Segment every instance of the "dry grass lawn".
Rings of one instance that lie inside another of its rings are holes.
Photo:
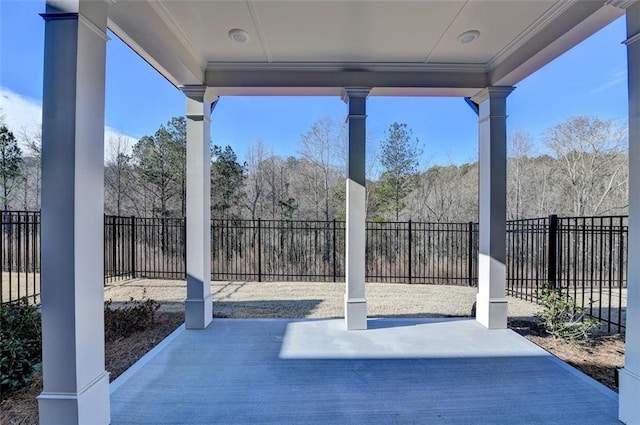
[[[341,282],[231,282],[217,281],[212,283],[211,290],[214,300],[214,315],[218,317],[239,318],[330,318],[343,317],[345,283]],[[476,287],[442,285],[371,283],[366,283],[366,295],[368,302],[368,313],[370,317],[457,317],[470,315],[477,291]],[[163,311],[182,311],[184,299],[186,295],[186,282],[178,280],[132,280],[108,285],[105,289],[105,300],[111,299],[115,302],[123,302],[132,299],[140,299],[145,296],[161,303]],[[532,303],[509,297],[509,316],[514,317],[532,317],[539,307]]]

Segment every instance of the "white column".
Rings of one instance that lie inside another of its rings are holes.
[[[348,104],[349,113],[348,118],[348,155],[346,189],[346,282],[345,305],[345,319],[348,330],[362,330],[367,329],[367,308],[365,294],[365,282],[366,266],[365,262],[366,234],[365,150],[366,136],[366,98],[370,90],[369,88],[345,88],[342,99]]]
[[[634,3],[626,10],[627,28],[627,58],[628,66],[629,140],[629,202],[628,265],[625,360],[625,367],[619,372],[619,419],[623,422],[629,424],[640,424],[640,260],[640,192],[640,3]]]
[[[210,183],[211,151],[210,142],[211,104],[215,100],[206,86],[186,86],[181,88],[187,97],[187,148],[186,235],[187,240],[186,259],[187,283],[187,297],[185,303],[185,324],[187,329],[204,329],[211,323],[213,315],[211,288],[211,254]]]
[[[45,22],[44,72],[42,127],[42,275],[43,391],[38,398],[40,424],[110,424],[109,377],[105,370],[104,339],[103,246],[104,122],[107,4],[98,1],[68,0],[63,2],[48,1],[43,17]]]
[[[506,276],[506,154],[506,98],[514,87],[488,87],[476,95],[473,99],[479,106],[479,234],[479,285],[476,303],[476,320],[489,329],[504,329],[507,325]]]

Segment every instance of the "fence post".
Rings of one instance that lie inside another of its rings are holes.
[[[120,274],[117,253],[117,234],[118,236],[117,229],[118,231],[117,221],[114,216],[112,219],[112,247],[111,258],[113,269],[112,276],[119,276]]]
[[[557,284],[557,241],[558,219],[557,215],[553,214],[548,216],[548,240],[547,245],[548,255],[547,260],[548,268],[547,281],[555,288]]]
[[[468,259],[467,263],[468,285],[473,287],[473,242],[474,244],[473,237],[473,225],[474,225],[473,221],[469,221],[467,229],[467,243],[468,241],[467,254]]]
[[[410,219],[408,222],[408,283],[411,284],[412,282],[412,228],[412,222]]]
[[[187,234],[187,222],[186,216],[181,218],[182,228],[182,236],[181,240],[182,252],[182,262],[184,274],[183,275],[185,281],[187,278],[187,240],[186,242]],[[212,225],[210,220],[209,227],[213,226]],[[211,274],[213,274],[213,270],[211,270]],[[208,259],[211,261],[211,258]]]
[[[107,230],[108,228],[107,217],[106,213],[103,213],[103,221],[104,225],[103,234],[103,260],[104,286],[106,286],[108,277],[108,245],[107,247],[108,241],[108,234]],[[4,228],[4,222],[3,225]]]
[[[332,226],[333,226],[332,244],[333,264],[333,281],[335,282],[337,281],[336,260],[336,253],[337,249],[336,244],[336,220],[334,217]]]
[[[258,218],[258,234],[257,232],[258,238],[257,248],[258,250],[258,282],[262,282],[262,264],[261,233],[261,218]]]
[[[135,263],[136,253],[136,235],[135,220],[135,216],[131,215],[131,219],[130,240],[131,238],[130,247],[130,263],[131,277],[135,279],[136,273]]]

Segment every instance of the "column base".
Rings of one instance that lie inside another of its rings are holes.
[[[105,371],[92,382],[77,393],[59,393],[43,392],[37,397],[39,408],[39,425],[70,424],[86,424],[107,425],[111,423],[110,412],[109,379],[109,374]]]
[[[476,300],[476,320],[482,325],[489,329],[507,329],[507,300],[504,298],[487,298],[478,294]]]
[[[345,320],[348,330],[367,330],[367,306],[365,298],[352,298],[350,299],[345,296]]]
[[[212,322],[213,316],[213,306],[212,304],[213,300],[211,294],[207,294],[204,299],[189,299],[185,300],[185,329],[204,329]]]
[[[640,398],[640,376],[637,375],[623,368],[619,370],[619,408],[618,417],[620,421],[626,424],[640,424],[640,405],[638,401]]]

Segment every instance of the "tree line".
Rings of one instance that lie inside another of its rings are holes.
[[[537,140],[526,132],[516,132],[509,137],[508,158],[507,204],[509,219],[545,216],[550,213],[569,216],[614,215],[627,213],[627,192],[628,166],[626,128],[623,122],[578,115],[551,127]],[[285,157],[278,155],[261,140],[255,141],[248,150],[242,163],[231,146],[219,146],[212,141],[211,176],[211,211],[214,218],[237,219],[310,220],[327,222],[345,217],[345,174],[347,134],[345,125],[326,118],[319,118],[300,138],[296,155]],[[419,161],[424,148],[407,124],[394,122],[388,128],[376,149],[368,148],[367,169],[367,218],[374,221],[402,221],[459,222],[476,221],[478,216],[478,162],[427,166]],[[186,181],[186,122],[184,117],[174,117],[159,127],[154,134],[145,136],[132,145],[124,139],[111,140],[105,163],[105,214],[146,217],[181,217],[185,215]],[[0,116],[0,202],[4,209],[36,210],[40,208],[40,134],[17,133],[7,127]]]

